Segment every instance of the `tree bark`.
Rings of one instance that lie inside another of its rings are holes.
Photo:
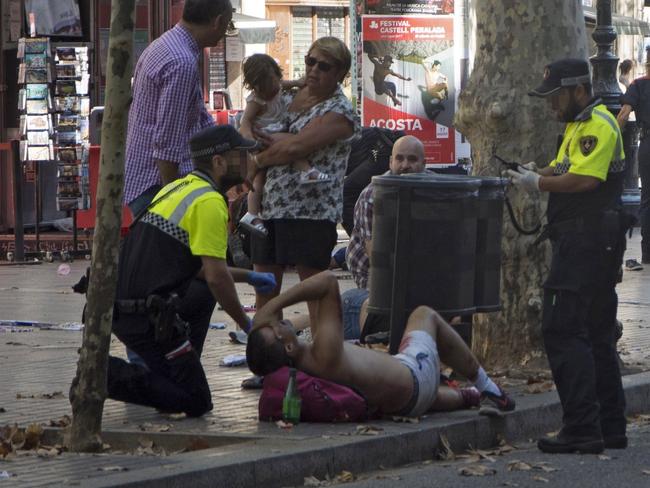
[[[113,0],[112,4],[107,67],[106,98],[102,128],[99,182],[96,203],[96,224],[93,242],[91,270],[87,299],[85,327],[76,376],[72,383],[70,399],[72,406],[73,417],[69,440],[69,448],[74,451],[95,451],[101,448],[101,425],[106,389],[107,368],[118,265],[122,204],[126,131],[131,90],[133,36],[135,17],[135,0]]]
[[[485,176],[505,175],[504,169],[493,156],[494,151],[504,159],[521,162],[535,161],[541,168],[554,158],[557,141],[562,129],[543,100],[527,96],[528,91],[541,83],[545,65],[554,60],[566,57],[587,58],[587,34],[580,0],[504,0],[500,1],[476,0],[470,13],[475,29],[474,67],[466,88],[460,93],[455,125],[468,139],[473,150],[473,174]],[[474,317],[473,340],[474,351],[483,363],[492,368],[501,367],[538,366],[531,359],[544,359],[541,333],[542,283],[548,271],[549,247],[547,242],[534,246],[535,236],[523,236],[517,232],[506,213],[504,220],[502,247],[501,293],[502,311],[498,313],[478,314]],[[543,219],[546,208],[546,197],[510,188],[506,191],[517,219],[525,228],[530,229]]]

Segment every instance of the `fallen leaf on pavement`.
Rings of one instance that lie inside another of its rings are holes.
[[[480,464],[472,464],[459,469],[458,472],[461,476],[485,476],[492,475],[496,474],[496,470]]]
[[[40,442],[43,432],[43,428],[38,424],[33,423],[29,425],[25,430],[25,441],[22,449],[33,449],[39,446]]]
[[[498,455],[499,455],[499,452],[497,451],[477,450],[471,449],[468,452],[479,457],[479,459],[482,459],[487,460],[493,463],[497,460],[491,456]]]
[[[51,393],[31,394],[23,394],[19,393],[16,395],[16,399],[65,399],[64,393],[60,391],[56,391]]]
[[[72,420],[70,416],[66,414],[56,420],[52,419],[49,422],[49,426],[52,427],[60,427],[62,428],[67,427],[72,424],[71,423]]]
[[[455,459],[455,455],[446,436],[442,434],[439,437],[440,444],[440,448],[438,450],[438,458],[444,460],[451,460]]]
[[[343,482],[343,483],[350,482],[355,480],[355,477],[352,472],[347,471],[343,471],[336,477],[336,481]]]
[[[419,423],[420,419],[416,417],[415,417],[414,417],[392,416],[392,420],[395,422],[400,423]]]
[[[171,420],[177,421],[185,419],[188,416],[184,413],[182,412],[180,413],[176,413],[168,414],[167,417]]]
[[[379,435],[383,430],[383,428],[371,425],[357,425],[356,428],[355,434],[358,435]]]
[[[540,476],[533,476],[533,480],[545,483],[548,483],[549,481],[549,480]]]
[[[313,476],[309,476],[304,478],[304,486],[316,486],[314,487],[324,486],[320,480]]]
[[[533,469],[533,467],[529,464],[525,462],[517,460],[512,460],[514,461],[509,462],[507,466],[508,471],[529,471]]]
[[[602,455],[602,454],[598,456],[598,459],[601,460],[611,460],[611,457],[610,457],[606,455]]]
[[[36,453],[38,457],[45,458],[50,458],[58,456],[60,454],[59,450],[53,447],[48,449],[44,448],[40,448],[36,450]]]
[[[401,480],[401,477],[396,475],[380,475],[382,474],[375,476],[375,479],[381,480],[382,479],[397,481]]]
[[[153,440],[140,438],[138,441],[141,448],[153,448],[154,442],[152,441]]]
[[[168,424],[154,424],[146,422],[137,426],[141,431],[150,432],[166,432],[171,431],[172,425]]]
[[[544,393],[552,390],[556,387],[552,381],[545,381],[545,382],[529,384],[523,390],[528,393],[535,394]]]

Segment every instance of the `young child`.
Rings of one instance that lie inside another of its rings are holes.
[[[287,132],[283,117],[287,111],[286,103],[282,99],[282,90],[303,85],[300,81],[283,81],[281,69],[272,57],[265,54],[254,54],[245,60],[243,67],[244,86],[253,92],[246,99],[247,104],[241,120],[240,131],[244,137],[253,138],[253,126],[261,129],[268,133]],[[263,189],[265,182],[265,170],[259,170],[253,180],[253,190],[248,195],[248,211],[240,220],[240,225],[255,233],[266,236],[268,232],[259,216]],[[292,163],[292,167],[301,172],[300,179],[300,184],[312,184],[330,181],[329,175],[321,172],[306,160],[299,160]]]

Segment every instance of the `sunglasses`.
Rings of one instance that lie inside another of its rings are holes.
[[[306,66],[312,67],[317,65],[319,70],[323,72],[329,72],[335,65],[323,61],[319,61],[314,57],[306,55],[304,59]]]

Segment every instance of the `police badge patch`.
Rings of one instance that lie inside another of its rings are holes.
[[[581,138],[579,143],[581,152],[584,156],[588,156],[595,148],[597,144],[597,137],[593,136],[586,136]]]

